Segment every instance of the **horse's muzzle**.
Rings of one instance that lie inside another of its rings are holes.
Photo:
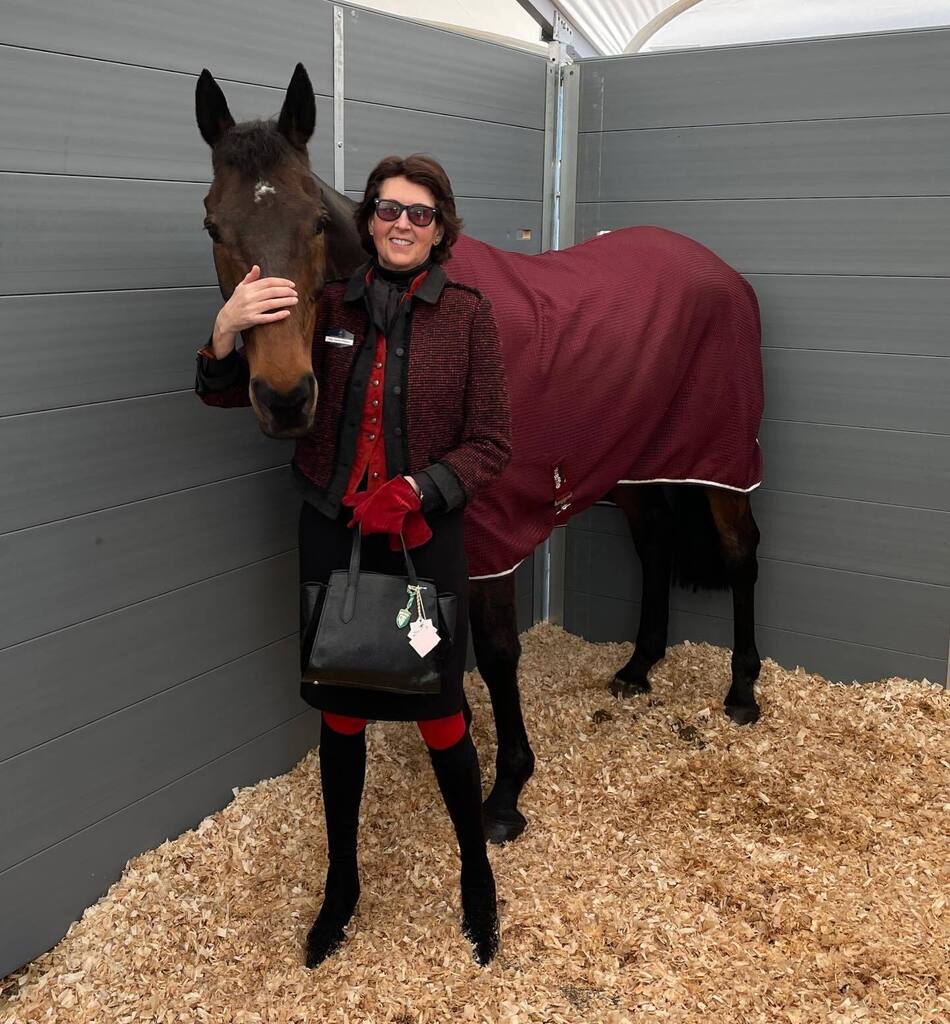
[[[287,392],[279,392],[259,378],[252,380],[250,387],[250,395],[263,432],[272,438],[281,439],[300,437],[311,429],[316,405],[316,380],[311,374],[301,378],[297,385]]]

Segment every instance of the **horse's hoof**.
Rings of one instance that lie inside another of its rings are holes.
[[[527,820],[517,809],[510,811],[489,812],[486,808],[483,812],[483,818],[486,841],[496,845],[502,845],[519,837],[527,827]]]
[[[612,695],[621,699],[639,696],[650,692],[651,688],[649,681],[645,680],[626,680],[617,675],[613,679],[609,685],[609,689]]]
[[[727,704],[724,708],[726,715],[736,724],[741,726],[754,724],[760,718],[760,710],[757,704],[747,705],[731,705]]]

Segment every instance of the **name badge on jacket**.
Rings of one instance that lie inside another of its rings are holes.
[[[325,343],[341,347],[352,347],[354,344],[354,335],[350,332],[343,329],[335,329],[325,333]]]

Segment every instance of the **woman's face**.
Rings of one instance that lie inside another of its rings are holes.
[[[403,210],[396,221],[382,221],[375,212],[369,222],[369,232],[373,238],[380,265],[391,270],[401,270],[414,267],[426,261],[433,246],[441,240],[443,229],[437,216],[425,227],[416,226],[409,221],[407,210]],[[406,206],[420,204],[431,207],[436,207],[436,199],[427,187],[413,182],[401,176],[384,179],[380,189],[378,198],[395,200]]]

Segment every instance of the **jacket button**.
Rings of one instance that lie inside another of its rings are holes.
[[[381,369],[383,364],[382,363],[377,361],[375,364],[375,368],[377,369]]]
[[[378,407],[379,405],[379,400],[375,398],[372,402],[372,406],[374,407]]]
[[[404,348],[402,347],[397,347],[395,351],[396,356],[401,357],[404,355]]]
[[[394,431],[395,435],[397,436],[401,436],[402,434],[402,428],[400,427],[396,427]]]
[[[393,388],[393,393],[397,395],[401,394],[401,386],[398,385]]]
[[[371,432],[368,436],[370,440],[375,440],[376,438],[376,434]]]
[[[379,387],[379,380],[377,379],[373,379],[371,384],[375,387]]]

